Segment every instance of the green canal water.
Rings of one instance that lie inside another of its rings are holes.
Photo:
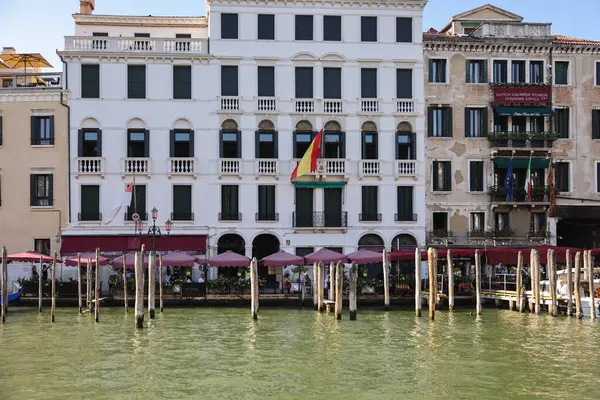
[[[359,311],[358,321],[335,320],[331,314],[320,314],[307,310],[262,309],[259,322],[252,321],[246,309],[223,308],[203,309],[167,309],[153,321],[145,320],[145,330],[135,330],[132,310],[126,315],[122,309],[102,309],[98,325],[90,315],[78,315],[74,309],[58,309],[56,323],[50,324],[47,310],[40,317],[34,309],[11,308],[7,325],[0,327],[0,399],[264,399],[496,399],[600,399],[600,324],[561,317],[538,316],[507,311],[486,309],[479,320],[468,311],[438,312],[434,324],[427,317],[416,319],[411,311]]]

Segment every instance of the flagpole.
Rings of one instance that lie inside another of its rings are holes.
[[[137,212],[137,200],[136,193],[135,174],[135,167],[133,170],[133,194],[132,192],[133,198],[134,214],[138,213]],[[137,221],[134,221],[134,234],[138,233],[137,232],[138,221],[137,223]]]

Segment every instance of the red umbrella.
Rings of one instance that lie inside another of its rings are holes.
[[[88,259],[90,262],[90,266],[95,265],[96,259],[96,253],[80,253],[81,263],[81,267],[88,267]],[[78,264],[78,256],[72,256],[65,259],[64,265],[69,266],[76,267]],[[108,258],[100,256],[99,259],[99,265],[103,266],[108,264]]]
[[[49,263],[53,262],[54,258],[50,256],[45,255],[32,251],[28,251],[22,253],[12,254],[7,256],[7,263],[13,262],[34,263],[40,262],[40,258],[42,263]],[[57,259],[56,263],[61,263],[60,259]]]
[[[377,252],[365,249],[361,249],[357,251],[346,255],[347,258],[352,262],[358,264],[366,264],[382,262],[382,253]]]
[[[135,267],[135,253],[129,253],[125,255],[125,261],[126,269],[134,269]],[[113,268],[123,268],[123,256],[120,256],[114,259],[113,258],[112,264]],[[144,257],[143,263],[143,267],[148,267],[148,257],[146,254]]]
[[[230,250],[227,251],[212,258],[208,260],[208,264],[213,267],[248,267],[251,261],[248,257],[238,254]],[[197,259],[198,263],[203,263],[206,261],[203,259]]]
[[[195,260],[195,258],[185,253],[181,252],[172,252],[162,256],[162,265],[165,266],[171,267],[175,266],[180,267],[193,267]]]
[[[318,262],[328,263],[335,262],[347,262],[348,260],[347,256],[344,255],[325,248],[321,248],[321,249],[308,255],[304,257],[306,261],[306,263],[311,264]]]
[[[288,253],[281,250],[277,252],[262,259],[264,266],[270,266],[274,267],[278,266],[299,265],[304,265],[305,263],[304,257],[299,256]]]

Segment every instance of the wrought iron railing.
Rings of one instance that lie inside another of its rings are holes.
[[[172,213],[171,213],[170,217],[172,221],[194,221],[194,213],[192,212],[174,212]]]
[[[84,222],[85,221],[102,221],[102,213],[98,212],[80,212],[82,213],[78,213],[78,221]]]
[[[279,221],[279,213],[256,213],[255,216],[255,221],[259,222],[262,221]]]
[[[224,212],[218,213],[218,217],[219,221],[241,221],[242,219],[242,213]]]
[[[532,187],[530,198],[529,198],[524,188],[520,187],[513,187],[512,196],[509,196],[505,187],[493,186],[489,188],[490,201],[496,203],[500,202],[509,203],[544,203],[549,202],[549,187]],[[557,193],[556,189],[554,193]]]
[[[312,219],[310,213],[304,213],[298,214],[293,211],[293,228],[343,228],[347,227],[347,211],[342,211],[341,213],[333,212],[318,211],[312,213]]]
[[[362,222],[377,222],[381,221],[381,213],[361,213],[359,214],[358,215],[358,220]]]
[[[557,133],[553,132],[493,132],[488,135],[489,142],[492,148],[496,147],[517,148],[552,148],[553,143],[557,138]]]

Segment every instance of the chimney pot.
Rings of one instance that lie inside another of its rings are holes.
[[[91,15],[95,8],[95,0],[80,0],[80,14]]]

